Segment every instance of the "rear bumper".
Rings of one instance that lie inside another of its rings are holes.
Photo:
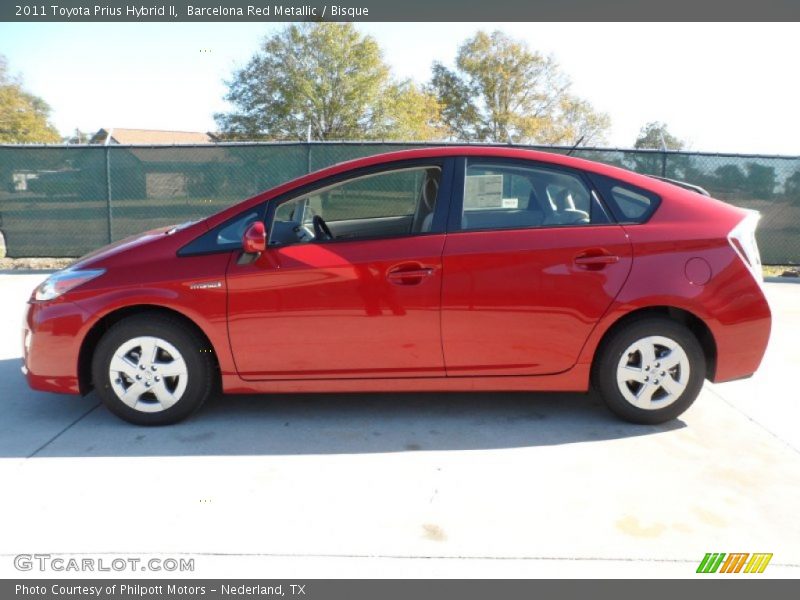
[[[760,286],[753,281],[752,289],[732,300],[723,317],[709,322],[717,349],[716,367],[711,381],[718,383],[749,377],[754,374],[761,364],[767,348],[771,330],[771,311],[767,300]]]
[[[55,301],[50,303],[29,303],[24,322],[22,335],[23,349],[23,363],[22,370],[30,387],[37,390],[67,394],[79,394],[78,363],[81,341],[89,323],[90,315],[77,305],[67,301]]]

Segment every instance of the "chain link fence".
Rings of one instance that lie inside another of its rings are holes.
[[[201,218],[273,186],[306,173],[348,159],[396,150],[425,146],[421,144],[330,142],[326,143],[216,144],[189,146],[0,146],[0,227],[9,257],[76,257],[105,244],[156,227]],[[800,264],[800,157],[789,157],[591,148],[579,148],[572,155],[623,167],[643,173],[683,180],[704,187],[716,198],[762,212],[758,238],[764,264]],[[569,149],[564,147],[534,147],[541,150],[564,153]]]

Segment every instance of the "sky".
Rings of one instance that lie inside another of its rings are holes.
[[[377,38],[396,77],[427,82],[434,59],[452,66],[459,43],[479,30],[499,29],[528,43],[532,49],[554,57],[573,82],[572,91],[610,115],[612,126],[607,138],[610,146],[631,147],[641,126],[650,121],[662,121],[693,150],[706,151],[800,155],[800,80],[794,67],[800,54],[800,23],[729,23],[719,24],[651,23],[360,23],[356,28]],[[227,110],[224,81],[257,51],[260,40],[283,24],[259,23],[0,23],[0,54],[7,56],[11,71],[22,75],[26,88],[45,99],[52,106],[52,122],[65,135],[77,128],[91,133],[102,127],[214,131],[213,113]]]

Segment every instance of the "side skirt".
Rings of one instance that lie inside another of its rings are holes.
[[[558,374],[534,376],[440,377],[420,378],[320,379],[306,379],[259,381],[246,381],[234,374],[223,374],[222,381],[223,392],[228,394],[277,393],[303,392],[310,393],[375,392],[405,392],[450,391],[454,392],[485,391],[546,391],[587,392],[589,387],[590,365],[578,364],[571,369]]]

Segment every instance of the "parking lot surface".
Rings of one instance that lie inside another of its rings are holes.
[[[233,396],[215,398],[190,420],[172,427],[140,428],[112,416],[92,394],[85,398],[29,391],[20,370],[20,326],[26,298],[44,274],[0,274],[0,576],[40,576],[37,572],[19,573],[12,560],[19,553],[47,553],[74,556],[194,557],[198,577],[533,577],[691,577],[706,552],[767,552],[775,554],[763,576],[800,576],[800,398],[794,378],[800,375],[800,284],[765,283],[774,314],[772,339],[762,369],[750,380],[706,387],[695,405],[678,420],[661,426],[634,426],[616,420],[593,395],[504,393]],[[117,576],[121,573],[46,573],[51,576]],[[148,577],[180,574],[147,572]]]

